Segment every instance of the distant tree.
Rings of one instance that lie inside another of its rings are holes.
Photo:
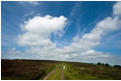
[[[109,67],[111,66],[107,63],[104,65]]]
[[[114,65],[114,67],[116,67],[121,68],[121,66],[119,65]]]
[[[103,66],[106,64],[102,63],[100,64]]]
[[[99,62],[96,64],[101,65],[101,63]]]

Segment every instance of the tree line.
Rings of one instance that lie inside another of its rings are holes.
[[[110,67],[111,65],[107,63],[104,63],[98,62],[97,65],[105,66]],[[121,66],[119,65],[115,65],[112,67],[121,68]]]

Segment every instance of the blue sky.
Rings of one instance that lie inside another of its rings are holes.
[[[121,4],[120,2],[106,1],[62,1],[48,2],[50,1],[45,2],[39,1],[41,2],[16,2],[12,1],[6,2],[2,1],[2,17],[2,32],[1,30],[2,36],[2,58],[7,59],[38,59],[59,60],[75,61],[86,62],[97,62],[99,61],[107,63],[116,64],[120,64],[121,58],[121,26],[120,28],[121,22],[121,9],[120,11]],[[44,23],[43,25],[43,21],[45,21]],[[110,60],[113,59],[115,60]]]

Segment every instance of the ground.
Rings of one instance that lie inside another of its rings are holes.
[[[105,66],[94,64],[83,63],[75,62],[65,62],[59,61],[37,60],[1,60],[1,79],[4,80],[121,80],[121,68],[118,68],[110,66]],[[64,65],[65,67],[63,70]]]

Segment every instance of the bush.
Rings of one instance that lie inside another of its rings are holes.
[[[121,66],[119,65],[114,65],[114,67],[116,67],[121,68]]]
[[[103,66],[109,66],[107,67],[111,66],[107,63],[106,64],[98,62],[97,64]]]
[[[99,62],[96,64],[101,65],[101,63]]]
[[[107,63],[104,65],[109,67],[111,66]]]

